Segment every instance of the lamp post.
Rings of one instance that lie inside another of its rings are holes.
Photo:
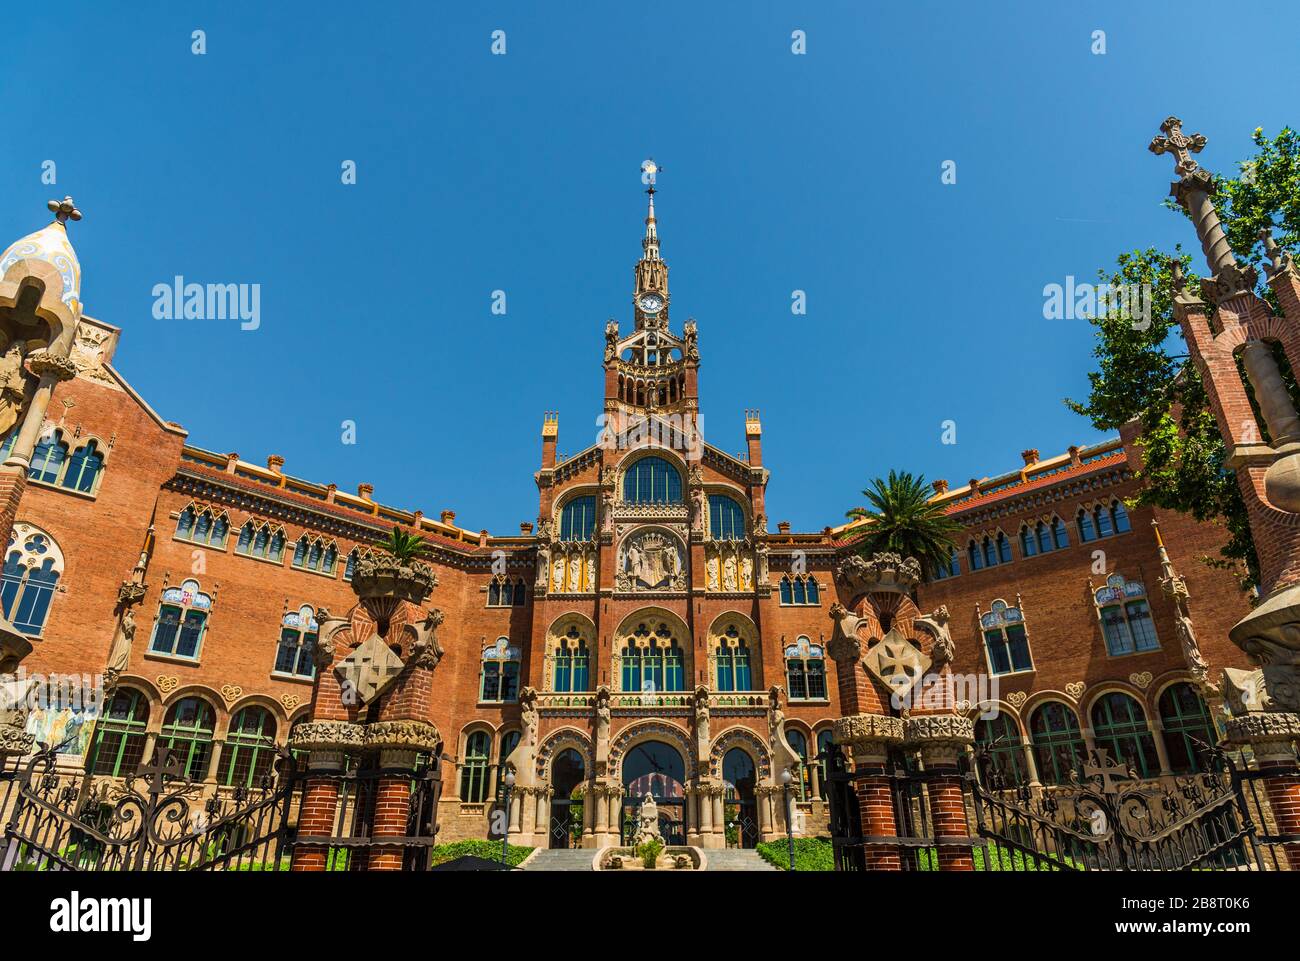
[[[504,806],[505,818],[502,833],[503,833],[501,859],[501,863],[504,867],[507,863],[508,836],[511,819],[511,793],[516,781],[514,770],[508,770],[504,777]]]
[[[788,846],[789,871],[795,871],[795,857],[793,833],[793,821],[791,799],[791,786],[792,776],[788,767],[783,769],[780,778],[783,790]]]

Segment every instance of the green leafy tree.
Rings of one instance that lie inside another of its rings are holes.
[[[430,546],[423,536],[409,533],[402,531],[400,527],[394,526],[388,538],[379,544],[379,548],[389,554],[401,563],[408,565],[420,560],[430,552]]]
[[[1187,349],[1173,311],[1175,279],[1170,263],[1176,260],[1182,265],[1189,291],[1199,290],[1199,279],[1190,269],[1192,258],[1177,247],[1172,256],[1151,247],[1119,255],[1115,269],[1098,271],[1101,283],[1151,285],[1151,318],[1132,318],[1117,312],[1095,318],[1097,370],[1089,374],[1090,392],[1086,402],[1065,401],[1070,408],[1089,418],[1096,428],[1111,431],[1136,418],[1140,425],[1144,485],[1133,503],[1188,513],[1199,521],[1219,522],[1229,535],[1219,558],[1206,558],[1211,565],[1243,570],[1242,587],[1258,583],[1258,564],[1244,505],[1233,473],[1223,468],[1226,450],[1199,374],[1188,360]],[[1213,200],[1230,243],[1239,260],[1257,265],[1264,261],[1260,230],[1269,227],[1280,246],[1293,252],[1300,248],[1300,135],[1287,127],[1271,140],[1258,128],[1254,131],[1255,155],[1240,164],[1236,177],[1216,176]],[[1284,376],[1296,397],[1295,383],[1288,366],[1282,364]],[[1171,199],[1166,206],[1187,216]],[[1261,287],[1261,294],[1272,302],[1272,293]]]
[[[846,513],[849,518],[868,522],[851,532],[856,548],[865,555],[888,551],[915,558],[928,570],[935,565],[949,562],[961,526],[945,513],[942,506],[931,502],[931,494],[924,477],[891,470],[887,479],[875,478],[863,492],[870,506],[853,508]]]

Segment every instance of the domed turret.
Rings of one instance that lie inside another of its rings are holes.
[[[42,261],[52,266],[62,278],[63,287],[60,299],[78,320],[81,315],[80,286],[81,271],[78,259],[68,237],[65,225],[67,220],[81,220],[81,214],[69,196],[62,201],[49,201],[48,206],[55,215],[55,220],[43,228],[14,242],[0,256],[0,279],[4,276],[12,265],[21,260]]]

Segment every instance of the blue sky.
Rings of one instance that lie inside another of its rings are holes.
[[[1202,162],[1223,171],[1250,153],[1250,132],[1299,122],[1300,74],[1290,69],[1300,13],[1281,4],[1248,18],[1196,3],[997,4],[664,3],[203,4],[63,4],[8,12],[0,81],[6,131],[0,142],[0,233],[4,243],[46,223],[45,200],[71,192],[87,216],[72,232],[83,265],[85,312],[124,328],[116,365],[164,417],[184,424],[194,444],[259,462],[278,452],[292,474],[350,489],[369,481],[380,501],[508,534],[535,515],[541,412],[560,411],[560,449],[573,454],[596,439],[605,319],[631,326],[630,290],[645,210],[638,165],[651,155],[663,165],[657,206],[677,328],[690,315],[699,322],[705,439],[726,451],[743,450],[743,409],[762,408],[770,517],[809,531],[840,522],[870,477],[898,466],[957,483],[1014,469],[1027,446],[1049,455],[1101,437],[1060,402],[1085,393],[1092,339],[1086,321],[1043,319],[1043,285],[1091,278],[1122,249],[1195,243],[1189,224],[1162,208],[1173,166],[1145,149],[1169,112],[1210,138]],[[236,321],[154,319],[152,289],[179,274],[191,282],[261,284],[261,327],[245,332]],[[1187,40],[1200,34],[1209,49],[1246,52],[1220,71]],[[807,291],[807,316],[790,314],[794,289]],[[42,161],[57,162],[57,186],[41,183]],[[957,421],[957,444],[941,444],[942,421]],[[506,291],[507,315],[491,314],[492,291]],[[357,184],[341,184],[342,161],[357,162]],[[791,53],[791,31],[806,31],[807,54]],[[505,30],[506,55],[491,55],[491,33]],[[1092,31],[1106,31],[1106,55],[1091,54]],[[957,184],[940,183],[944,160],[957,162]],[[342,421],[356,421],[357,444],[342,444]],[[207,53],[191,53],[193,30],[205,30]]]

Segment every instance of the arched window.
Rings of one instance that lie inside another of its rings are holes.
[[[164,589],[149,649],[152,653],[197,660],[212,603],[211,596],[201,592],[199,583],[191,578],[178,587]]]
[[[1077,524],[1081,542],[1089,542],[1096,539],[1097,535],[1093,517],[1090,513],[1080,508],[1077,517]]]
[[[968,566],[971,571],[975,571],[983,569],[985,565],[985,558],[984,553],[981,547],[975,540],[971,540],[968,545],[967,552]]]
[[[681,647],[664,622],[653,628],[641,622],[621,650],[621,669],[622,690],[626,692],[675,692],[684,690],[683,660]]]
[[[954,548],[950,559],[947,563],[941,562],[933,565],[932,570],[932,579],[937,581],[950,577],[954,577],[960,574],[959,556],[956,548]]]
[[[827,792],[829,783],[829,768],[831,753],[837,748],[834,744],[832,728],[825,728],[816,733],[816,744],[818,752],[816,760],[820,768],[820,796],[824,798],[828,796]]]
[[[803,733],[797,729],[786,727],[785,732],[786,740],[799,759],[797,771],[792,771],[792,784],[798,792],[797,797],[800,801],[808,800],[811,792],[811,771],[808,762],[808,749],[807,740]]]
[[[1012,552],[1009,541],[1003,532],[999,531],[996,538],[996,546],[998,563],[1010,563],[1012,560]]]
[[[1024,558],[1032,557],[1038,553],[1038,547],[1037,532],[1026,525],[1022,525],[1020,532],[1021,551]],[[1043,527],[1040,521],[1038,528]]]
[[[90,767],[94,774],[118,777],[128,777],[133,775],[141,762],[146,744],[149,713],[148,699],[141,691],[120,686],[97,723]]]
[[[309,605],[304,605],[297,611],[292,611],[284,615],[275,660],[274,673],[305,678],[313,678],[315,674],[313,655],[318,638],[318,625],[313,608]]]
[[[1160,773],[1160,767],[1143,709],[1132,697],[1120,692],[1104,694],[1094,705],[1091,714],[1094,740],[1098,748],[1105,748],[1114,760],[1133,767],[1140,777],[1154,777]]]
[[[282,529],[278,528],[272,529],[269,524],[255,524],[251,519],[242,527],[235,551],[248,556],[272,561],[277,563],[281,562],[286,538]]]
[[[563,637],[559,638],[554,649],[553,678],[553,689],[557,692],[589,692],[589,650],[586,642],[577,626],[571,624]]]
[[[976,744],[987,751],[992,766],[1007,786],[1017,786],[1027,782],[1028,778],[1020,733],[1015,721],[1005,713],[999,712],[995,717],[978,719],[975,725]]]
[[[1062,549],[1069,546],[1068,532],[1064,521],[1058,516],[1053,519],[1051,527],[1053,541],[1056,549]]]
[[[1205,770],[1205,752],[1217,743],[1217,734],[1206,703],[1193,685],[1184,682],[1171,685],[1161,694],[1158,705],[1166,751],[1172,772],[1179,775],[1198,773]]]
[[[181,511],[177,521],[176,538],[194,543],[213,547],[224,551],[228,530],[228,519],[226,513],[216,514],[210,509],[198,509],[191,505]]]
[[[333,576],[337,560],[337,550],[333,543],[325,545],[321,539],[310,540],[307,534],[303,534],[296,542],[292,566],[299,569],[326,574]]]
[[[68,455],[68,445],[63,438],[63,430],[57,429],[39,440],[34,449],[28,473],[30,479],[49,484],[57,483]]]
[[[355,548],[347,554],[343,578],[344,580],[350,582],[352,578],[359,555],[359,549]]]
[[[637,504],[654,503],[682,503],[682,485],[680,473],[667,461],[657,456],[648,456],[637,461],[628,468],[624,476],[623,496],[624,502]]]
[[[482,655],[480,686],[480,702],[515,702],[518,697],[520,658],[519,650],[511,645],[508,638],[503,636],[494,643],[484,648]]]
[[[487,792],[487,772],[490,744],[490,735],[485,731],[479,730],[474,732],[467,738],[465,755],[461,769],[460,800],[466,803],[481,803],[485,801]]]
[[[501,735],[499,754],[499,760],[502,767],[506,766],[506,761],[518,746],[522,737],[521,731],[517,730],[510,730]]]
[[[993,602],[989,612],[981,615],[980,619],[990,670],[995,675],[1009,674],[1033,669],[1029,644],[1021,610],[1007,605],[1005,601],[998,599]]]
[[[511,579],[502,575],[497,575],[489,584],[487,606],[496,607],[524,606],[526,597],[526,585],[522,579]]]
[[[0,588],[0,604],[4,614],[19,631],[32,636],[40,635],[45,625],[56,586],[64,566],[64,559],[58,545],[49,534],[25,521],[13,525],[6,551]]]
[[[1131,530],[1131,527],[1127,511],[1122,502],[1118,500],[1113,500],[1110,507],[1110,517],[1112,528],[1116,534],[1125,533]]]
[[[198,697],[191,696],[183,698],[168,710],[157,742],[173,752],[182,765],[186,777],[195,781],[203,781],[207,775],[212,745],[215,720],[215,711],[207,701]]]
[[[240,710],[232,717],[220,760],[218,780],[223,785],[250,788],[262,785],[271,772],[276,752],[275,744],[276,724],[271,712],[259,706],[249,706]]]
[[[740,505],[730,496],[719,494],[710,494],[708,498],[709,508],[709,533],[712,540],[743,540],[746,536],[744,512]]]
[[[800,635],[795,643],[787,646],[784,652],[788,695],[791,700],[825,700],[826,694],[824,650],[821,646],[812,644],[807,637]]]
[[[817,606],[820,602],[820,589],[818,583],[812,575],[783,575],[779,584],[780,604],[787,606]]]
[[[566,503],[561,511],[559,539],[563,541],[591,541],[595,530],[597,509],[595,495],[586,495],[573,498]]]
[[[1030,729],[1040,783],[1054,785],[1068,783],[1072,771],[1076,771],[1086,755],[1086,747],[1077,716],[1070,708],[1061,702],[1049,701],[1036,709],[1030,718]]]
[[[714,653],[716,666],[717,690],[724,692],[747,691],[753,690],[750,661],[750,651],[745,638],[740,633],[736,625],[730,624],[717,640]]]
[[[92,439],[75,450],[69,460],[61,485],[66,488],[83,493],[94,493],[97,488],[105,457],[99,448],[98,441]]]
[[[1140,582],[1128,580],[1118,572],[1107,578],[1106,585],[1094,592],[1094,600],[1109,655],[1116,656],[1154,650],[1160,648],[1144,585]]]

